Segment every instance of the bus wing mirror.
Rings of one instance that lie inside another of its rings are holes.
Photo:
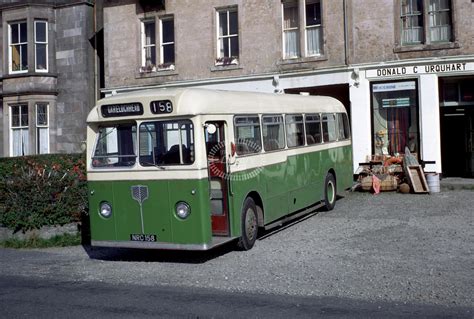
[[[217,130],[217,129],[216,125],[215,125],[211,123],[212,124],[207,124],[205,125],[207,133],[210,134],[215,134]]]

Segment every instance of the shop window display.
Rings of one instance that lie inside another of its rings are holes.
[[[419,131],[418,118],[417,95],[416,85],[415,81],[406,81],[402,82],[391,82],[372,84],[372,119],[373,151],[375,155],[396,155],[403,154],[406,146],[412,153],[419,153]]]

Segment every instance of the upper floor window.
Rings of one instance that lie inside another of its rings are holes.
[[[303,56],[306,57],[323,55],[323,39],[321,5],[321,0],[284,0],[282,5],[283,11],[283,55],[285,59],[296,58]],[[301,19],[299,15],[300,11],[304,13]],[[299,32],[303,29],[303,33]]]
[[[309,56],[319,55],[322,54],[322,34],[321,11],[321,5],[320,0],[306,0],[305,11],[305,30],[306,54]]]
[[[218,10],[217,13],[217,55],[216,64],[237,64],[239,56],[239,46],[238,23],[238,13],[237,8],[226,8],[228,9]]]
[[[429,26],[430,38],[431,42],[447,42],[451,41],[451,21],[450,0],[431,0],[429,6]]]
[[[9,71],[13,73],[20,72],[26,72],[28,69],[28,47],[27,26],[27,22],[17,22],[9,24]]]
[[[142,30],[142,36],[141,34],[142,40],[142,67],[147,68],[152,68],[156,66],[157,59],[156,58],[156,25],[154,20],[146,20],[142,22],[141,26]]]
[[[45,21],[35,21],[35,70],[39,72],[48,72],[48,36],[47,32],[48,28],[48,23]]]
[[[452,40],[451,15],[451,0],[402,0],[401,5],[401,41],[402,45],[409,45],[438,42],[448,42]]]
[[[160,65],[164,67],[169,67],[175,64],[175,48],[174,25],[174,19],[171,17],[167,17],[160,20]]]
[[[299,43],[299,26],[298,11],[298,7],[296,2],[287,2],[283,4],[283,31],[284,53],[284,58],[296,58],[300,56]]]

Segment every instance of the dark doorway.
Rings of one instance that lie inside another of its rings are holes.
[[[442,108],[440,113],[441,117],[441,138],[442,160],[442,169],[444,177],[474,177],[474,147],[473,143],[474,133],[474,110],[463,108]]]
[[[439,82],[440,92],[440,120],[441,132],[442,172],[444,176],[451,177],[474,177],[474,77],[452,77],[440,78]]]
[[[350,107],[349,88],[349,84],[341,84],[337,85],[330,85],[314,87],[291,88],[283,90],[288,94],[300,94],[300,92],[306,92],[312,95],[318,95],[329,96],[333,97],[337,99],[342,103],[343,103],[350,119]]]

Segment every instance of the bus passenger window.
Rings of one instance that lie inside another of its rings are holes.
[[[95,150],[92,159],[92,167],[122,167],[135,165],[136,159],[135,151],[136,129],[136,124],[121,124],[119,125],[98,128],[99,132]]]
[[[301,146],[305,144],[304,140],[303,115],[286,115],[286,123],[287,143],[288,147],[294,147]]]
[[[236,151],[238,155],[243,155],[257,153],[261,152],[261,141],[260,124],[258,116],[237,116],[234,118],[236,145]]]
[[[284,128],[282,115],[263,115],[262,118],[263,128],[262,128],[264,147],[264,151],[271,151],[285,148]]]
[[[329,142],[336,141],[337,139],[336,121],[335,114],[331,113],[327,114],[323,114],[322,118],[323,138],[324,142]]]
[[[348,137],[345,130],[343,118],[344,113],[337,113],[337,118],[338,136],[338,140],[344,140],[348,138]]]
[[[139,146],[140,164],[144,166],[165,165],[188,165],[194,163],[194,146],[193,125],[191,121],[187,120],[179,121],[160,121],[148,122],[140,124]]]
[[[321,122],[320,115],[318,114],[307,114],[305,117],[305,122],[306,134],[307,144],[310,145],[320,143],[322,142],[321,126]]]

